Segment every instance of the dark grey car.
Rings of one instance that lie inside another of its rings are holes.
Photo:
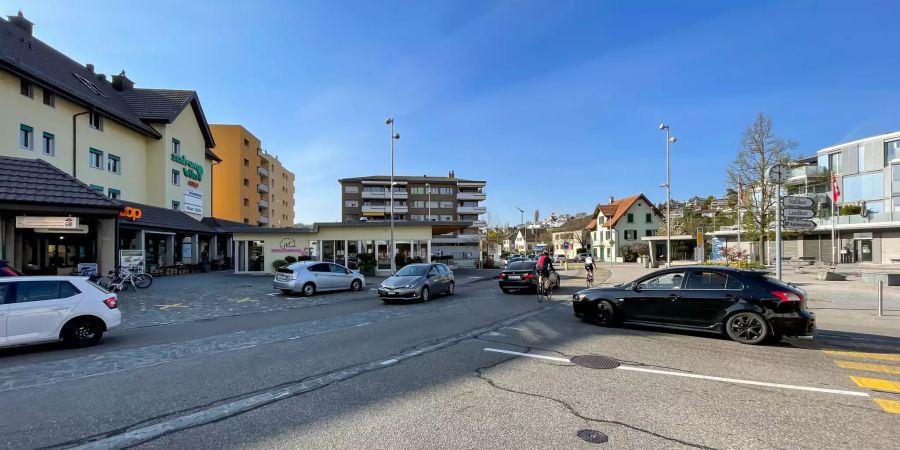
[[[386,303],[403,300],[420,300],[426,303],[432,295],[442,293],[452,295],[455,290],[455,281],[453,273],[447,265],[438,263],[427,263],[425,264],[410,264],[400,269],[393,275],[382,282],[378,289],[378,295]]]

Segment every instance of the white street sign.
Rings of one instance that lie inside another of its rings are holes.
[[[787,229],[798,231],[803,231],[815,229],[816,225],[814,221],[808,220],[803,220],[801,219],[797,220],[785,219],[782,225]]]
[[[16,228],[54,228],[77,229],[79,226],[79,221],[77,217],[57,217],[35,216],[17,216],[15,222]]]
[[[809,208],[813,206],[814,202],[813,198],[798,196],[786,196],[782,198],[782,203],[785,207],[796,208]]]
[[[815,214],[812,210],[806,209],[797,209],[785,208],[783,211],[784,218],[790,219],[794,218],[805,219],[814,218]]]

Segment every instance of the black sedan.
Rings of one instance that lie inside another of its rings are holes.
[[[740,343],[753,344],[778,341],[783,336],[810,337],[815,329],[815,315],[806,308],[806,291],[767,276],[767,272],[705,266],[691,266],[661,270],[628,283],[612,287],[602,287],[583,290],[573,296],[574,315],[602,326],[613,326],[626,323],[721,333]]]
[[[504,293],[508,293],[514,290],[526,290],[535,291],[537,286],[537,280],[536,261],[525,260],[511,263],[497,276],[500,288]],[[560,280],[559,276],[555,271],[551,271],[550,282],[552,289],[557,289],[560,285]]]

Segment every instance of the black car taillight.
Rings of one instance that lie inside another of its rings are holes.
[[[779,298],[780,302],[800,302],[804,300],[803,295],[795,292],[789,291],[772,291],[771,293]]]
[[[522,279],[525,280],[530,280],[535,278],[535,275],[532,273],[527,273],[523,275]]]
[[[501,280],[505,280],[507,279],[507,275],[504,273],[500,273],[496,278]]]

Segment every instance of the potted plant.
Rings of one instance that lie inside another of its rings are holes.
[[[359,272],[365,276],[375,276],[376,259],[374,254],[361,253],[357,255]]]
[[[277,270],[277,269],[287,265],[287,262],[284,260],[280,260],[280,259],[272,262],[272,266]]]

